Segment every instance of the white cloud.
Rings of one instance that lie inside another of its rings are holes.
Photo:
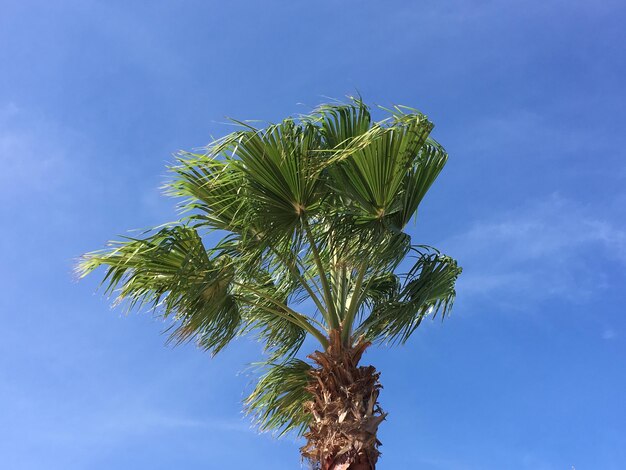
[[[621,266],[626,264],[626,229],[598,217],[588,208],[556,194],[506,214],[477,223],[466,232],[445,241],[446,250],[459,259],[464,267],[464,272],[459,281],[460,295],[487,296],[501,300],[506,299],[513,306],[533,301],[557,297],[574,301],[586,299],[610,287],[610,277],[606,267],[608,261],[615,261]]]

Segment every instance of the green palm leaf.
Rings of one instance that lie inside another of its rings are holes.
[[[277,364],[262,364],[265,370],[252,393],[248,396],[245,402],[247,413],[254,417],[257,425],[263,431],[273,430],[282,435],[291,431],[295,431],[299,434],[303,433],[310,419],[308,415],[304,413],[304,403],[311,399],[311,395],[305,390],[309,380],[309,374],[311,367],[307,362],[297,359],[292,359],[283,363]]]
[[[240,311],[232,291],[233,271],[228,259],[217,257],[211,259],[195,229],[183,226],[165,227],[143,239],[129,239],[111,243],[109,249],[84,255],[79,267],[79,272],[82,277],[102,265],[108,266],[103,282],[109,295],[117,291],[117,303],[128,301],[128,309],[148,304],[155,312],[160,311],[166,317],[173,316],[177,322],[170,339],[179,342],[195,338],[200,346],[215,353],[219,351],[237,335],[241,325]]]
[[[404,277],[404,284],[399,287],[398,276],[377,278],[373,284],[375,288],[370,295],[372,306],[371,312],[356,330],[360,334],[373,341],[392,343],[396,342],[405,343],[426,316],[436,317],[439,312],[443,318],[449,313],[455,298],[455,282],[462,270],[452,258],[438,253],[422,253],[417,258],[416,262],[409,272],[399,277]]]

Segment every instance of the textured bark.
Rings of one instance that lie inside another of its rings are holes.
[[[380,444],[376,436],[378,427],[385,417],[377,401],[381,386],[378,380],[380,374],[371,366],[358,366],[359,360],[370,343],[362,343],[354,347],[346,348],[342,347],[339,331],[332,331],[330,337],[330,345],[325,352],[317,351],[309,357],[318,365],[311,372],[311,380],[307,389],[314,398],[305,404],[307,410],[312,416],[310,427],[305,436],[307,443],[301,450],[302,455],[320,470],[374,470],[380,453],[377,448]]]

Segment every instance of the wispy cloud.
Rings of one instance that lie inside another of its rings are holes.
[[[183,414],[178,411],[137,406],[127,406],[116,409],[101,409],[75,416],[67,415],[63,421],[52,420],[40,423],[38,432],[40,441],[58,445],[111,446],[131,439],[159,435],[172,432],[183,433],[188,431],[195,433],[199,432],[238,433],[255,433],[249,421],[214,417],[196,417]]]
[[[27,111],[13,103],[8,103],[0,106],[0,164],[2,168],[0,175],[0,198],[14,198],[16,194],[49,192],[62,184],[70,168],[68,144],[79,140],[77,135],[69,130],[58,126],[36,113]]]
[[[488,296],[517,304],[557,297],[574,301],[583,300],[610,287],[610,278],[606,261],[612,261],[621,267],[626,266],[626,229],[596,216],[591,209],[554,194],[545,199],[531,203],[514,211],[477,223],[465,232],[445,241],[447,248],[461,260],[465,270],[459,282],[459,290],[463,295],[478,296]]]
[[[216,443],[207,436],[220,435],[225,439],[236,441],[243,438],[241,434],[254,432],[248,422],[241,420],[207,416],[195,416],[174,407],[157,407],[132,403],[115,407],[100,403],[93,403],[87,408],[75,400],[66,404],[54,401],[42,407],[30,400],[22,405],[19,413],[10,413],[6,420],[6,428],[11,430],[0,445],[4,461],[8,460],[10,468],[95,468],[101,456],[114,453],[130,443],[144,450],[144,442],[156,439],[175,443],[187,440],[201,442],[198,453],[206,450]]]
[[[139,407],[121,410],[111,413],[105,413],[95,416],[91,421],[98,430],[98,434],[109,434],[118,438],[125,435],[135,435],[166,431],[174,429],[199,429],[223,432],[252,432],[251,425],[241,420],[226,420],[219,418],[199,418],[160,409],[146,409]]]
[[[615,339],[618,335],[616,331],[614,329],[610,328],[605,328],[602,334],[602,338],[607,341]]]

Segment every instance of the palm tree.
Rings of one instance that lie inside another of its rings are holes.
[[[165,192],[182,200],[179,207],[187,213],[182,219],[145,233],[142,237],[110,242],[106,249],[83,255],[78,268],[81,277],[104,265],[106,293],[116,293],[118,301],[126,300],[128,308],[149,306],[153,313],[174,319],[170,339],[177,343],[195,340],[200,347],[215,354],[240,335],[253,334],[263,343],[267,352],[260,380],[244,405],[262,430],[302,433],[307,441],[300,452],[316,468],[325,470],[374,469],[379,456],[377,430],[385,415],[379,404],[379,374],[374,367],[358,365],[368,345],[404,343],[426,317],[448,314],[455,295],[454,284],[462,268],[451,258],[430,247],[414,244],[404,229],[448,159],[445,150],[428,136],[434,125],[423,115],[407,107],[388,108],[388,118],[374,123],[368,107],[357,98],[346,103],[322,105],[309,114],[260,129],[241,122],[241,129],[210,144],[202,154],[181,152]],[[308,334],[320,345],[305,361],[297,356]],[[206,247],[207,235],[218,242]]]

